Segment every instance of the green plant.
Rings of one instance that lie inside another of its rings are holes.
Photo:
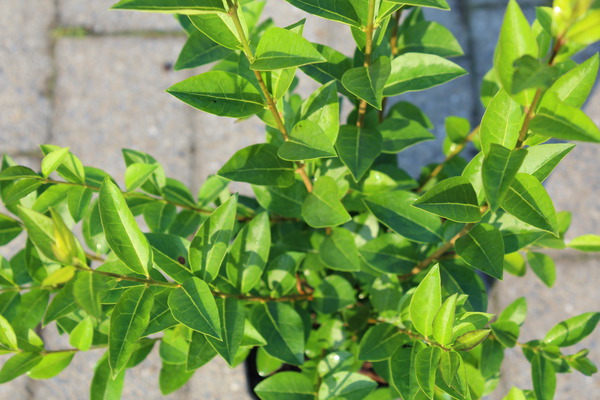
[[[517,341],[528,307],[522,297],[496,316],[486,313],[487,295],[477,270],[499,280],[505,271],[522,275],[526,262],[548,287],[555,283],[554,263],[541,249],[570,247],[584,251],[600,251],[600,236],[586,235],[564,243],[571,214],[555,210],[542,182],[575,145],[566,143],[544,144],[550,138],[600,143],[600,130],[580,109],[591,90],[598,71],[598,54],[578,65],[570,57],[600,38],[600,1],[555,0],[552,8],[538,7],[536,20],[531,27],[514,0],[509,2],[492,69],[484,79],[481,100],[487,108],[479,126],[473,129],[463,117],[446,118],[445,162],[425,166],[417,182],[396,165],[396,153],[433,137],[428,117],[407,101],[385,108],[386,98],[439,85],[467,73],[446,58],[463,54],[452,34],[439,24],[425,21],[420,6],[448,9],[445,0],[285,0],[306,12],[349,25],[358,49],[352,59],[324,45],[310,43],[302,37],[304,20],[282,29],[269,20],[257,23],[266,0],[122,0],[114,8],[175,13],[189,36],[175,67],[186,68],[216,62],[212,70],[176,84],[167,91],[192,106],[216,115],[243,119],[257,114],[266,124],[267,142],[240,149],[215,176],[207,178],[196,199],[181,182],[167,177],[153,157],[133,150],[122,151],[127,165],[124,191],[102,170],[85,166],[68,149],[44,144],[40,174],[3,157],[0,175],[0,196],[10,215],[0,213],[0,245],[6,245],[26,230],[26,246],[9,260],[0,257],[0,354],[12,354],[0,371],[1,384],[25,373],[36,380],[54,377],[67,366],[77,351],[107,348],[97,366],[91,390],[91,398],[119,398],[126,370],[140,363],[158,341],[163,364],[158,382],[163,393],[173,392],[218,353],[231,366],[241,363],[255,347],[260,370],[269,376],[254,389],[261,399],[477,399],[492,391],[498,381],[505,348],[520,346],[532,366],[533,390],[512,389],[506,399],[553,399],[557,374],[575,369],[589,376],[597,371],[586,350],[564,355],[562,351],[590,334],[600,319],[600,313],[592,311],[558,323],[543,339],[522,343]],[[34,329],[52,324],[69,336],[72,349],[47,350]],[[305,100],[293,92],[298,68],[323,85]],[[251,182],[257,199],[229,193],[228,181]],[[354,106],[345,124],[340,123],[341,96]],[[459,155],[472,141],[480,152],[469,163]],[[134,217],[142,216],[150,232],[143,233]],[[71,232],[81,221],[83,242]],[[284,363],[298,368],[278,373]]]

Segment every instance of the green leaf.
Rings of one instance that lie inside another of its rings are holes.
[[[148,325],[142,336],[146,336],[165,330],[178,324],[178,321],[173,317],[168,304],[168,298],[171,292],[176,289],[168,288],[163,288],[162,291],[155,291],[154,302],[151,312]]]
[[[332,314],[348,306],[355,304],[356,300],[356,294],[351,284],[345,279],[337,275],[331,275],[325,277],[315,289],[313,295],[313,309],[319,313],[326,314]]]
[[[76,310],[78,305],[77,304],[72,293],[72,284],[68,283],[65,287],[58,292],[53,298],[47,308],[43,320],[43,326],[48,325],[52,321],[60,318]]]
[[[494,336],[504,347],[511,348],[515,346],[517,342],[519,336],[520,330],[519,326],[516,322],[508,320],[494,322],[490,326],[492,332]]]
[[[196,371],[186,371],[185,365],[177,364],[169,364],[163,362],[159,375],[159,386],[161,393],[165,396],[177,390],[187,383]]]
[[[204,222],[200,227],[190,245],[189,252],[189,262],[192,272],[205,281],[210,283],[217,277],[219,270],[224,258],[232,236],[236,213],[238,195],[233,195],[213,212]]]
[[[570,247],[580,251],[587,252],[600,252],[600,236],[591,234],[589,235],[583,235],[575,238],[568,243],[568,247]]]
[[[200,13],[202,14],[188,15],[189,19],[195,28],[203,33],[213,41],[226,48],[232,50],[238,50],[243,47],[242,40],[233,20],[230,15],[223,13]],[[237,15],[239,19],[245,36],[248,37],[248,28],[245,22],[244,11],[244,7],[237,7]]]
[[[441,241],[441,222],[439,218],[427,212],[417,208],[411,205],[418,199],[417,195],[407,191],[392,191],[369,196],[363,201],[367,207],[375,216],[378,220],[395,232],[413,241],[431,243]]]
[[[542,281],[546,286],[551,287],[553,286],[556,280],[556,267],[554,262],[551,257],[545,254],[536,252],[527,252],[527,259],[530,266],[533,271]]]
[[[467,73],[463,68],[450,61],[436,55],[420,53],[406,53],[395,58],[391,63],[391,71],[385,83],[384,96],[396,96],[406,92],[416,91],[420,91],[434,87],[450,81]]]
[[[177,209],[175,205],[167,203],[152,202],[146,205],[143,210],[143,217],[151,232],[158,233],[163,233],[167,231],[177,216]]]
[[[553,234],[557,237],[558,228],[558,224],[554,207],[550,198],[543,186],[536,178],[531,175],[523,173],[518,173],[508,190],[501,205],[503,209],[518,219],[537,228]]]
[[[232,297],[224,299],[216,299],[218,311],[221,319],[221,336],[222,340],[218,340],[208,335],[205,337],[212,346],[223,358],[230,366],[234,366],[235,358],[242,341],[244,331],[245,311],[242,302]]]
[[[588,312],[566,320],[559,323],[552,328],[546,335],[543,342],[561,347],[566,347],[576,344],[592,333],[600,320],[600,313],[596,312]]]
[[[336,144],[337,151],[341,160],[349,169],[355,181],[359,181],[369,169],[381,152],[382,146],[382,136],[378,131],[362,127],[363,128],[352,125],[345,125],[340,128]]]
[[[222,0],[162,0],[157,2],[156,0],[121,0],[110,8],[141,11],[184,14],[193,14],[207,12],[225,12],[227,11]]]
[[[551,66],[535,57],[529,55],[525,55],[515,61],[515,67],[516,69],[513,77],[511,93],[516,94],[526,89],[536,88],[537,89],[546,89],[550,87],[556,79],[560,76],[560,72],[557,66]]]
[[[409,147],[422,142],[435,139],[435,136],[426,128],[417,121],[411,120],[404,118],[388,117],[377,127],[383,139],[381,152],[386,153],[398,153]]]
[[[121,371],[125,368],[136,347],[137,342],[146,328],[148,324],[154,298],[151,290],[145,287],[133,287],[124,292],[113,310],[110,319],[110,324],[108,344],[109,363],[112,374],[112,378],[116,379]]]
[[[52,260],[55,259],[54,253],[52,249],[55,244],[54,233],[54,225],[51,219],[42,214],[20,206],[18,206],[18,213],[21,220],[24,224],[28,234],[28,238],[32,241],[38,251],[45,256]]]
[[[319,251],[319,255],[322,261],[331,269],[342,271],[360,271],[360,265],[359,254],[355,243],[354,236],[349,230],[342,228],[334,228],[329,236],[328,234],[320,245]]]
[[[43,357],[40,353],[22,352],[13,356],[5,362],[0,371],[0,384],[10,381],[27,372],[40,363]]]
[[[339,2],[333,1],[311,0],[284,0],[286,1],[295,7],[317,16],[331,20],[354,26],[360,26],[360,19],[358,14],[352,1]]]
[[[415,341],[412,346],[400,347],[392,356],[389,362],[390,370],[390,384],[400,395],[403,399],[412,399],[420,389],[416,379],[416,368],[415,363],[416,355],[423,349],[427,347],[421,341]]]
[[[105,278],[95,273],[84,271],[80,271],[77,276],[73,284],[73,296],[78,306],[85,310],[89,315],[98,319],[102,316],[102,310],[100,302],[102,296],[108,287]]]
[[[438,183],[418,199],[413,205],[428,212],[456,222],[478,222],[481,218],[480,208],[477,199],[477,195],[467,178],[460,176],[446,179]]]
[[[244,118],[256,114],[264,108],[265,104],[262,96],[252,83],[241,76],[226,71],[210,71],[205,73],[189,78],[170,87],[167,92],[193,107],[212,114],[235,118]]]
[[[269,377],[255,386],[254,391],[261,400],[279,400],[283,398],[287,400],[315,400],[315,388],[313,383],[306,375],[296,372],[280,372]]]
[[[433,337],[443,346],[450,345],[452,340],[457,298],[457,294],[454,294],[446,299],[440,308],[437,312],[433,321]]]
[[[107,400],[120,398],[124,384],[125,374],[125,370],[123,370],[114,378],[112,377],[107,356],[108,352],[99,361],[96,366],[90,389],[90,400]]]
[[[173,68],[177,71],[182,69],[193,68],[226,58],[231,53],[231,49],[228,49],[216,43],[203,33],[195,29],[189,36],[178,57]]]
[[[327,61],[313,45],[299,34],[286,29],[276,27],[272,27],[265,32],[258,43],[255,54],[255,59],[249,68],[260,71],[273,70],[296,67]]]
[[[277,302],[270,302],[265,304],[259,304],[254,307],[251,314],[251,321],[258,331],[266,340],[266,344],[263,348],[271,356],[289,364],[296,365],[300,365],[304,363],[304,328],[302,320],[299,314],[288,304]]]
[[[435,8],[445,10],[450,10],[450,7],[446,1],[447,0],[387,0],[392,3],[397,3],[414,6],[425,7]]]
[[[524,323],[526,317],[527,311],[527,302],[525,297],[520,297],[508,306],[502,312],[498,317],[497,321],[511,321],[515,323],[520,326]]]
[[[480,329],[478,330],[470,331],[458,337],[455,342],[453,348],[459,351],[468,351],[474,348],[486,339],[490,333],[490,329]]]
[[[582,106],[589,95],[594,85],[598,71],[599,63],[599,56],[596,54],[580,65],[574,68],[559,78],[551,87],[548,92],[556,95],[559,100],[572,107],[579,108]]]
[[[272,213],[291,218],[301,218],[302,214],[302,205],[308,194],[305,186],[301,180],[297,179],[292,186],[284,188],[261,186],[252,186],[256,199],[261,206]]]
[[[364,375],[358,373],[348,372],[337,372],[325,378],[318,390],[318,399],[334,399],[357,400],[362,400],[377,387],[377,383]]]
[[[75,222],[81,221],[89,211],[91,204],[90,204],[93,194],[92,190],[84,187],[71,187],[67,192],[68,203],[68,207],[70,214]]]
[[[92,344],[94,332],[93,322],[90,317],[86,317],[80,321],[74,329],[70,332],[69,336],[69,344],[74,347],[82,351],[87,351]]]
[[[381,361],[390,358],[398,348],[402,347],[406,340],[404,335],[396,326],[386,323],[378,323],[370,328],[364,335],[360,341],[358,359],[362,361]]]
[[[56,149],[50,152],[44,157],[41,163],[41,168],[43,176],[47,177],[59,167],[67,157],[70,147]]]
[[[453,330],[453,338],[455,339],[469,332],[484,328],[492,318],[495,315],[482,312],[466,312],[458,317],[456,321]]]
[[[512,182],[528,153],[528,151],[523,149],[519,150],[510,150],[498,144],[492,143],[489,150],[482,163],[482,179],[486,197],[492,211],[496,211],[499,207]]]
[[[231,246],[227,257],[226,272],[230,283],[242,293],[248,293],[259,283],[267,262],[270,250],[271,243],[270,220],[267,212],[262,212],[253,218],[238,234]]]
[[[409,273],[415,265],[420,262],[420,255],[416,246],[406,239],[401,236],[394,233],[389,233],[378,236],[358,249],[362,258],[369,266],[381,272],[389,274],[401,275]]]
[[[466,141],[468,136],[471,132],[471,128],[469,120],[465,118],[454,116],[450,116],[445,119],[445,128],[447,136],[452,143],[460,144]]]
[[[69,281],[74,277],[75,273],[75,267],[69,265],[61,268],[53,272],[46,277],[42,282],[42,286],[57,286],[65,283]]]
[[[545,180],[564,157],[572,151],[576,144],[564,143],[551,143],[553,144],[548,144],[533,146],[527,148],[527,155],[518,171],[520,172],[527,173],[534,176],[541,182]]]
[[[318,89],[309,96],[302,105],[301,110],[301,120],[307,120],[316,123],[330,140],[331,143],[335,143],[339,131],[340,105],[337,93],[335,82],[329,82]]]
[[[352,63],[350,59],[339,51],[325,45],[313,43],[315,47],[327,61],[322,63],[307,65],[301,67],[301,70],[307,74],[307,75],[323,85],[333,81],[333,85],[342,92],[346,91],[341,83],[342,76],[345,72],[352,67]]]
[[[391,68],[390,61],[388,57],[383,56],[378,59],[367,67],[358,67],[347,70],[342,77],[341,81],[344,87],[350,92],[366,102],[378,110],[382,110],[382,101],[384,93],[384,87],[390,75]]]
[[[526,55],[537,57],[538,51],[537,43],[529,24],[522,12],[518,4],[515,0],[511,0],[508,5],[506,11],[494,57],[494,67],[497,76],[503,87],[506,92],[510,92],[513,87],[514,63],[520,58]],[[530,93],[524,92],[518,96],[520,104],[531,104]],[[512,148],[510,145],[505,147]]]
[[[410,307],[410,316],[415,329],[420,333],[426,337],[430,337],[433,332],[433,323],[435,316],[442,304],[441,295],[441,283],[439,266],[435,264],[418,286],[411,300]]]
[[[337,184],[334,179],[328,176],[321,176],[315,183],[312,191],[305,199],[302,206],[302,217],[307,224],[314,228],[320,228],[336,226],[348,222],[351,218],[340,201]]]
[[[565,103],[558,99],[557,96],[551,93],[546,93],[535,116],[531,121],[529,128],[533,133],[565,140],[572,140],[597,143],[600,142],[600,130],[596,124],[581,110]]]
[[[0,343],[10,349],[18,349],[17,337],[13,328],[9,322],[4,316],[0,315]]]
[[[278,156],[284,160],[293,161],[311,160],[321,158],[335,157],[337,155],[331,140],[320,127],[317,123],[307,120],[302,120],[297,123],[289,134],[289,140],[285,141],[278,151]]]
[[[42,182],[36,179],[23,179],[16,182],[9,186],[3,191],[2,196],[5,205],[12,204],[17,202],[26,196],[33,192],[42,185]]]
[[[180,288],[173,290],[169,296],[168,301],[169,306],[174,317],[181,323],[194,330],[221,340],[221,326],[217,306],[213,295],[207,284],[203,281],[194,277],[185,281]]]
[[[523,111],[520,105],[516,102],[504,91],[500,90],[492,99],[482,118],[480,133],[481,145],[482,150],[486,155],[490,150],[492,143],[501,145],[506,148],[510,149],[514,149],[518,140],[523,118]]]
[[[3,214],[0,214],[0,246],[3,246],[9,243],[21,233],[23,229],[18,221]]]
[[[135,163],[140,163],[152,165],[157,165],[156,169],[152,175],[146,183],[142,185],[142,189],[147,192],[154,195],[160,196],[162,195],[162,191],[166,183],[165,173],[163,167],[151,156],[142,152],[130,149],[123,149],[122,152],[126,165],[129,166]],[[100,183],[93,183],[97,185],[101,184],[105,176],[99,179]]]
[[[397,46],[399,55],[410,52],[419,53],[425,53],[437,55],[441,57],[453,57],[460,56],[464,54],[460,45],[456,39],[448,29],[439,23],[430,21],[421,21],[409,26],[402,30],[398,38]]]
[[[298,269],[306,254],[297,252],[288,251],[277,256],[268,263],[266,269],[266,278],[268,286],[271,291],[271,297],[279,297],[285,295],[294,289],[296,284],[296,272]]]
[[[504,255],[504,244],[501,232],[496,228],[488,224],[481,223],[477,225],[465,235],[456,240],[455,248],[457,253],[468,265],[485,273],[497,279],[502,280],[503,275]]]
[[[76,353],[62,352],[57,353],[51,353],[44,355],[42,360],[34,367],[27,372],[27,376],[32,379],[49,379],[54,377],[61,373],[70,363]]]
[[[85,217],[82,224],[82,231],[86,244],[91,250],[97,254],[104,254],[108,252],[109,248],[102,225],[98,199],[92,205],[89,213]]]
[[[278,148],[271,144],[256,144],[244,148],[236,152],[218,172],[219,175],[229,180],[251,183],[251,184],[260,185],[282,187],[287,187],[293,184],[295,180],[295,168],[292,162],[282,160],[277,154]]]
[[[531,362],[531,370],[533,386],[533,390],[537,400],[552,400],[554,397],[556,386],[556,373],[552,364],[552,362],[539,353],[536,352]]]
[[[28,167],[22,166],[11,166],[4,169],[0,172],[0,181],[11,181],[21,179],[36,179],[40,180],[43,178],[37,173]]]
[[[158,164],[134,163],[127,166],[125,174],[125,183],[126,187],[129,192],[133,191],[142,186],[152,175],[156,170],[158,168]]]
[[[442,349],[436,346],[432,346],[423,349],[417,353],[415,361],[415,367],[416,379],[421,389],[429,399],[433,399],[435,388],[435,381],[436,371],[438,367],[442,353]]]
[[[73,183],[84,184],[86,183],[85,177],[85,173],[84,168],[81,162],[76,156],[69,152],[67,156],[63,160],[61,165],[59,165],[56,171],[58,175],[62,177],[69,182]],[[60,146],[48,145],[41,145],[40,147],[45,157],[51,152],[60,149]]]
[[[207,336],[201,333],[194,331],[192,334],[192,339],[189,348],[186,364],[186,370],[191,371],[201,367],[213,359],[217,353],[208,341]]]
[[[134,272],[148,276],[149,271],[152,267],[153,258],[149,243],[138,226],[119,188],[107,177],[104,181],[100,190],[99,199],[99,205],[102,224],[108,244],[117,257],[130,269]]]

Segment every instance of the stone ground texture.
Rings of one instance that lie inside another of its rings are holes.
[[[176,177],[197,190],[207,175],[216,171],[237,149],[263,140],[262,126],[257,119],[238,123],[195,111],[163,92],[166,87],[203,70],[173,71],[171,67],[185,39],[171,16],[108,10],[113,0],[35,0],[35,7],[23,0],[5,0],[0,20],[0,153],[9,153],[20,163],[38,168],[40,157],[36,145],[44,143],[67,145],[88,165],[100,167],[118,177],[125,173],[120,148],[127,147],[151,153],[164,165],[168,176]],[[489,70],[506,0],[453,0],[453,14],[428,10],[428,17],[443,23],[457,36],[467,55],[455,60],[472,73],[444,86],[404,97],[422,107],[436,126],[437,142],[430,145],[420,145],[401,154],[400,164],[414,175],[424,159],[439,160],[444,118],[451,114],[468,117],[475,125],[483,112],[477,96],[482,75]],[[549,290],[531,273],[521,279],[509,277],[494,287],[491,296],[490,312],[497,312],[520,296],[527,296],[531,314],[522,330],[521,341],[542,337],[555,322],[577,314],[598,309],[600,305],[600,259],[596,256],[562,251],[556,258],[558,274],[557,288]],[[558,210],[568,209],[575,212],[570,236],[600,232],[600,176],[597,172],[600,146],[579,144],[548,180],[547,187]],[[93,368],[99,354],[76,355],[71,366],[57,378],[39,382],[22,377],[0,387],[0,399],[87,399]],[[185,387],[166,399],[248,399],[243,368],[230,369],[221,361],[214,361],[199,370]],[[156,349],[150,358],[135,369],[128,371],[123,399],[162,399],[157,382],[160,361]],[[309,17],[305,31],[306,38],[336,47],[350,55],[353,50],[347,27]],[[600,378],[590,379],[576,373],[558,378],[557,399],[590,399],[600,392]],[[524,388],[530,387],[529,368],[518,351],[508,351],[502,381],[494,399],[501,399],[510,387],[507,381]],[[306,17],[302,11],[293,11],[282,1],[268,0],[268,12],[282,26]],[[596,88],[585,110],[600,124],[600,90]],[[596,333],[582,344],[591,348],[592,360],[600,363],[600,335]],[[44,338],[53,349],[65,345],[64,338],[47,333]],[[530,19],[541,1],[519,1]],[[316,87],[308,81],[300,90],[304,96]],[[238,189],[247,192],[249,188],[239,185]]]

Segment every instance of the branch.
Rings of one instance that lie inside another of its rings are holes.
[[[373,48],[374,14],[375,16],[375,0],[369,0],[368,9],[368,20],[365,32],[366,36],[364,67],[369,67],[371,64],[371,59]],[[366,115],[367,107],[367,103],[365,100],[361,100],[359,104],[356,126],[360,128],[364,126],[364,120]]]
[[[262,92],[267,102],[268,107],[275,120],[277,126],[285,142],[289,140],[289,135],[277,108],[275,102],[268,89],[264,81],[260,72],[255,70],[254,74],[258,82]],[[241,22],[237,13],[238,7],[237,1],[231,0],[226,0],[229,8],[229,14],[233,22],[242,45],[244,53],[250,63],[252,63],[255,59],[252,49],[250,48],[248,39],[245,34]],[[297,167],[296,171],[301,177],[308,192],[311,193],[313,189],[312,183],[306,172],[304,164],[296,162]]]

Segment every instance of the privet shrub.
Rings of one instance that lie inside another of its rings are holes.
[[[385,108],[386,98],[437,86],[467,73],[447,58],[463,54],[452,33],[438,23],[426,21],[421,7],[449,8],[444,0],[286,0],[294,7],[348,26],[358,47],[352,58],[322,44],[311,43],[302,37],[304,20],[282,29],[269,20],[258,22],[266,0],[122,0],[113,8],[175,13],[189,36],[175,67],[187,68],[215,62],[213,69],[174,85],[167,92],[196,108],[219,116],[243,119],[256,115],[266,123],[267,140],[237,151],[216,175],[208,178],[195,198],[179,180],[166,177],[160,164],[148,154],[124,149],[126,168],[123,188],[102,170],[85,166],[69,149],[44,144],[40,174],[3,156],[0,186],[2,201],[11,215],[0,214],[0,244],[5,245],[25,231],[26,246],[9,260],[0,257],[0,353],[11,354],[0,371],[0,383],[24,374],[36,380],[57,376],[79,351],[104,351],[91,382],[91,399],[119,398],[127,369],[138,365],[156,345],[163,362],[158,382],[164,394],[177,390],[200,368],[217,355],[235,367],[256,347],[258,372],[268,377],[253,389],[261,399],[478,399],[495,390],[505,349],[519,346],[531,364],[533,388],[512,389],[506,399],[552,399],[558,374],[576,370],[588,376],[597,372],[586,351],[562,350],[589,335],[600,319],[600,312],[586,312],[559,323],[542,338],[522,344],[518,337],[528,309],[525,298],[518,299],[498,315],[487,314],[487,297],[480,273],[502,280],[504,271],[521,276],[528,265],[548,287],[555,284],[555,263],[540,249],[569,247],[584,251],[600,251],[600,236],[586,235],[564,243],[571,213],[556,211],[542,183],[574,144],[545,142],[552,138],[600,143],[600,129],[580,110],[595,81],[599,62],[597,54],[578,65],[570,57],[600,38],[600,1],[555,0],[553,7],[539,7],[531,27],[514,0],[508,6],[494,58],[494,67],[484,78],[481,100],[487,108],[479,126],[472,128],[465,118],[447,117],[443,163],[425,165],[417,181],[397,167],[396,155],[412,145],[433,139],[431,122],[420,109],[404,100]],[[70,339],[71,349],[47,349],[36,331],[55,327]],[[298,68],[322,85],[306,99],[293,92]],[[252,183],[255,198],[229,193],[228,181]],[[480,152],[469,162],[459,155],[471,141]],[[341,104],[353,105],[346,121],[340,121]],[[139,228],[134,217],[143,216],[148,232]],[[71,232],[81,223],[82,241]]]

